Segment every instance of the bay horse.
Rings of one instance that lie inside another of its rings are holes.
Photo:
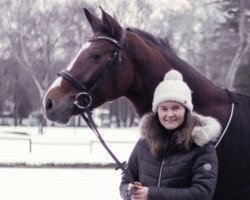
[[[64,124],[68,122],[72,116],[81,114],[83,108],[93,109],[108,101],[111,101],[120,97],[126,97],[132,104],[139,118],[144,114],[151,111],[153,95],[154,89],[163,78],[166,72],[173,68],[182,73],[184,80],[189,86],[193,92],[192,96],[195,111],[204,115],[208,115],[217,119],[221,123],[224,130],[217,142],[216,146],[219,162],[219,175],[216,190],[213,199],[218,200],[250,200],[250,194],[250,107],[250,98],[246,96],[223,89],[217,86],[176,55],[169,44],[166,38],[160,39],[142,30],[130,28],[124,28],[111,16],[101,8],[102,14],[102,19],[85,9],[84,10],[86,18],[92,29],[93,34],[89,39],[66,69],[62,71],[48,90],[43,101],[43,107],[46,118],[54,122]]]

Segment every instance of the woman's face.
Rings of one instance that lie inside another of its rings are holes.
[[[185,111],[186,111],[185,107],[181,104],[177,102],[173,101],[166,101],[160,104],[159,105],[157,111],[160,123],[162,124],[162,126],[169,130],[173,130],[177,128],[183,123],[185,116]]]

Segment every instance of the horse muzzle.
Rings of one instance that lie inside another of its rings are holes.
[[[45,98],[43,102],[43,111],[45,118],[53,122],[61,124],[67,124],[72,116],[74,106],[71,101],[71,104],[70,102],[59,105],[60,104],[55,103],[55,101],[50,98]]]

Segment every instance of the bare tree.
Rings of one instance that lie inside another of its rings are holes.
[[[14,56],[18,63],[32,78],[39,92],[41,102],[46,90],[50,83],[50,76],[53,69],[60,61],[60,63],[69,57],[69,52],[72,53],[72,48],[76,49],[76,41],[79,41],[82,36],[78,26],[76,27],[74,22],[78,13],[73,12],[69,13],[66,6],[58,3],[52,3],[48,1],[41,4],[37,1],[29,0],[25,1],[20,0],[18,1],[2,4],[6,13],[1,23],[2,31],[5,35],[5,40],[9,47],[10,51]],[[43,121],[42,112],[39,123],[39,133],[42,133]],[[70,37],[69,32],[73,30],[81,35],[79,36]],[[81,41],[77,44],[81,46]]]
[[[5,66],[6,62],[3,61],[5,60],[1,60],[0,63],[0,78],[1,76],[0,83],[0,114],[3,115],[4,111],[11,111],[11,104],[10,106],[11,98],[11,92],[14,86],[14,79],[9,75],[11,70],[6,67]]]
[[[225,80],[226,84],[230,90],[233,87],[235,76],[238,69],[242,60],[248,51],[250,46],[250,32],[249,25],[250,25],[247,19],[250,18],[248,15],[249,10],[247,9],[246,0],[243,0],[239,1],[239,23],[238,28],[239,40],[239,44],[230,66]]]

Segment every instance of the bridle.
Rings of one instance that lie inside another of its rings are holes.
[[[83,110],[88,109],[92,104],[92,99],[91,92],[95,89],[99,82],[107,73],[110,69],[110,67],[109,66],[113,64],[118,60],[119,64],[122,62],[121,53],[125,40],[126,36],[126,29],[123,29],[122,35],[120,41],[117,40],[113,38],[105,36],[98,36],[89,38],[88,41],[91,42],[102,40],[106,40],[112,43],[117,47],[111,57],[108,58],[108,59],[100,69],[97,74],[88,81],[84,81],[79,79],[72,73],[68,70],[67,71],[66,69],[62,71],[57,75],[63,78],[72,84],[76,89],[80,91],[76,96],[75,100],[73,103],[79,108]],[[82,103],[80,103],[79,99],[83,99]]]
[[[92,79],[92,81],[83,81],[79,79],[74,75],[70,71],[66,70],[61,71],[58,75],[59,76],[66,80],[73,85],[76,89],[80,91],[76,96],[75,100],[73,102],[77,107],[83,111],[81,115],[87,124],[92,130],[95,134],[101,143],[116,163],[117,165],[116,170],[121,169],[124,175],[125,173],[132,184],[134,181],[131,175],[125,167],[126,162],[121,163],[109,148],[101,136],[93,119],[91,111],[92,99],[91,92],[95,89],[99,82],[106,74],[110,68],[109,66],[113,64],[118,60],[119,64],[122,62],[121,53],[126,37],[126,29],[123,29],[122,35],[119,41],[113,38],[105,36],[100,36],[92,37],[87,41],[92,42],[100,40],[106,40],[114,44],[117,47],[112,55],[101,68],[101,69]],[[78,102],[82,97],[83,103]]]

